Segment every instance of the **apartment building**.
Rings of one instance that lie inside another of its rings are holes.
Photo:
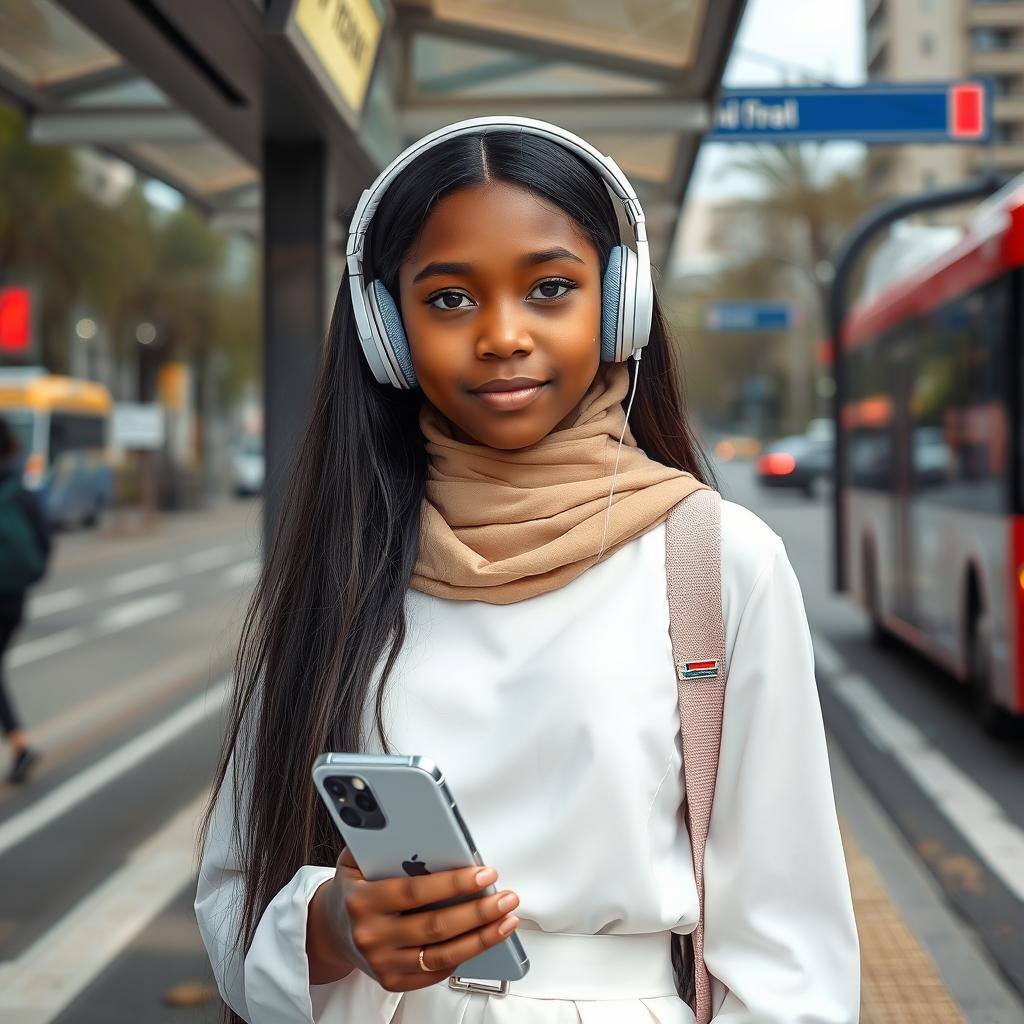
[[[872,182],[880,195],[900,195],[959,183],[992,163],[1008,175],[1024,171],[1024,0],[865,0],[867,78],[871,81],[917,81],[950,79],[985,74],[994,81],[993,141],[991,145],[911,145],[879,149],[873,161]]]

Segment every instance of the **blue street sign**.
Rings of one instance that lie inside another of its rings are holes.
[[[705,328],[714,331],[759,331],[786,330],[795,324],[794,310],[791,304],[783,302],[729,301],[708,304],[705,308]]]
[[[707,140],[719,142],[783,142],[838,139],[891,144],[913,143],[988,142],[991,131],[992,88],[989,79],[981,78],[962,81],[914,84],[875,84],[858,87],[804,87],[755,90],[723,89],[714,129],[705,136]]]

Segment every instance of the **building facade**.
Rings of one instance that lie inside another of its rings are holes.
[[[990,76],[994,84],[993,137],[992,145],[910,145],[880,149],[872,162],[872,186],[883,196],[908,194],[960,183],[992,163],[1007,175],[1024,172],[1024,0],[865,0],[866,37],[865,56],[868,81],[919,81],[953,79],[981,75]]]

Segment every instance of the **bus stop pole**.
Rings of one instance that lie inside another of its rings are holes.
[[[841,332],[847,309],[846,297],[850,281],[859,256],[876,235],[893,222],[919,212],[952,206],[986,197],[999,189],[1005,182],[1005,176],[991,166],[976,177],[958,186],[897,198],[881,205],[866,216],[844,237],[837,250],[829,306],[829,322],[833,359],[834,394],[833,399],[834,434],[833,499],[833,589],[839,593],[847,590],[849,580],[845,546],[846,522],[844,495],[845,490],[846,442],[841,426],[842,412],[846,398],[846,379]]]
[[[263,150],[263,286],[264,314],[263,365],[265,478],[263,512],[263,538],[266,551],[281,511],[281,501],[294,455],[307,421],[325,329],[325,303],[327,224],[327,147],[322,140],[265,140]]]

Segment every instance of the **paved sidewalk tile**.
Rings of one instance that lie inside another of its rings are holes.
[[[855,841],[849,828],[843,827],[843,837],[859,932],[862,964],[861,1024],[963,1024],[965,1018],[949,994],[930,959],[918,942],[888,895],[877,870]]]

